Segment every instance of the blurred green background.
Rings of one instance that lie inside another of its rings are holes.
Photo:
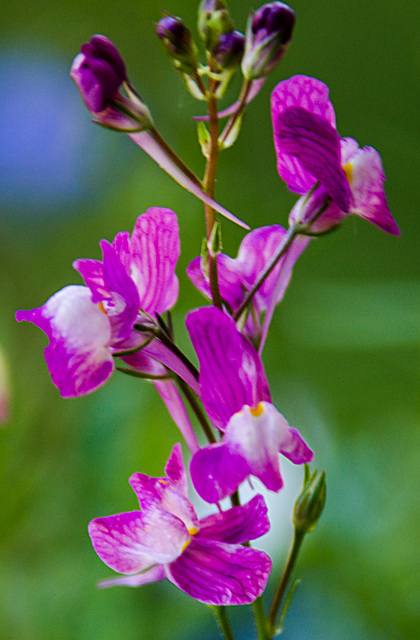
[[[167,583],[136,589],[96,590],[96,582],[112,573],[94,554],[86,530],[91,518],[137,508],[127,478],[136,471],[159,475],[178,433],[151,385],[117,375],[92,396],[64,401],[52,385],[42,354],[47,339],[38,328],[14,322],[14,310],[39,306],[55,291],[80,279],[70,266],[77,257],[100,257],[98,241],[132,229],[136,216],[152,205],[169,206],[179,214],[183,252],[178,267],[182,292],[174,314],[179,342],[189,350],[183,322],[187,310],[203,302],[184,275],[186,265],[198,252],[203,231],[201,204],[181,189],[124,136],[94,127],[67,73],[74,56],[92,33],[105,33],[117,44],[126,62],[130,77],[151,109],[159,130],[198,174],[204,169],[191,116],[202,111],[173,71],[153,28],[161,7],[182,16],[195,33],[196,0],[136,1],[22,1],[3,6],[0,27],[0,142],[1,270],[0,347],[7,362],[11,389],[10,419],[0,433],[0,640],[125,640],[214,638],[218,636],[211,612]],[[317,466],[327,469],[328,505],[316,532],[307,539],[296,573],[303,578],[286,622],[284,640],[413,639],[420,636],[419,558],[419,284],[418,161],[420,142],[418,110],[420,60],[416,4],[383,0],[343,2],[296,0],[297,22],[293,42],[283,63],[274,71],[247,114],[239,142],[221,157],[217,191],[219,201],[253,226],[284,223],[294,200],[276,173],[269,109],[269,92],[278,81],[297,73],[312,74],[330,85],[340,133],[379,149],[384,161],[389,202],[403,237],[391,237],[361,219],[349,218],[338,232],[312,243],[295,268],[292,284],[276,315],[264,355],[275,403],[315,449]],[[289,483],[284,491],[270,499],[276,530],[266,542],[277,563],[268,590],[272,589],[290,540],[290,510],[301,480],[301,470],[282,462]],[[239,639],[255,639],[249,607],[232,612]],[[237,28],[244,30],[249,10],[258,6],[251,1],[231,0],[230,6]],[[225,252],[235,255],[243,232],[229,223],[223,223]],[[224,102],[235,98],[236,83]]]

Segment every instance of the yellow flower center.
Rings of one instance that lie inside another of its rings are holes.
[[[106,315],[107,313],[105,309],[102,300],[98,305],[99,308],[101,312],[105,314]]]
[[[353,168],[351,163],[349,163],[347,164],[342,166],[342,168],[346,176],[349,183],[350,184],[352,183],[353,175]]]
[[[192,538],[197,532],[198,534],[199,529],[193,527],[189,529],[188,528],[188,532]],[[190,539],[186,541],[182,547],[181,551],[184,551],[191,542],[192,540]]]
[[[263,413],[264,409],[264,408],[261,402],[255,407],[254,408],[250,408],[250,412],[252,416],[257,417],[258,417]]]

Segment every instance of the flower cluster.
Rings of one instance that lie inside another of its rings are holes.
[[[289,216],[288,229],[276,224],[255,229],[244,236],[235,259],[221,252],[220,225],[215,222],[215,211],[247,227],[212,199],[218,152],[233,142],[239,131],[244,109],[257,94],[267,75],[282,58],[293,31],[295,12],[282,2],[270,2],[251,15],[245,36],[235,29],[224,1],[200,3],[198,29],[206,51],[208,66],[200,66],[197,47],[183,19],[165,13],[156,31],[192,94],[208,102],[208,116],[200,119],[199,136],[206,162],[206,179],[202,184],[158,134],[148,109],[129,82],[122,56],[105,36],[93,36],[73,62],[71,73],[89,110],[100,124],[126,133],[183,186],[205,202],[207,235],[202,254],[192,259],[186,271],[191,281],[212,304],[189,312],[185,325],[198,360],[198,368],[175,343],[170,313],[178,298],[179,284],[175,271],[181,247],[177,215],[172,210],[154,206],[138,217],[132,233],[118,232],[113,241],[101,240],[102,260],[80,259],[73,262],[85,285],[70,285],[56,293],[40,307],[16,313],[17,320],[32,322],[45,332],[49,340],[44,355],[52,380],[63,397],[77,397],[94,391],[108,380],[115,370],[153,382],[192,453],[189,468],[192,485],[198,494],[215,512],[200,521],[187,493],[187,478],[179,443],[174,446],[165,469],[166,477],[154,478],[136,472],[129,480],[139,500],[140,510],[94,519],[88,527],[93,547],[104,563],[122,576],[100,584],[136,586],[167,579],[196,600],[215,606],[252,603],[263,593],[272,566],[268,554],[250,547],[249,542],[265,534],[270,526],[263,496],[258,494],[241,506],[239,492],[243,483],[256,477],[263,488],[276,493],[283,487],[279,455],[305,468],[304,488],[295,508],[294,525],[302,536],[313,529],[325,503],[325,475],[308,472],[314,454],[298,430],[291,426],[273,402],[262,360],[262,352],[274,310],[286,293],[295,263],[314,237],[336,227],[349,213],[361,216],[392,235],[400,233],[388,207],[383,185],[385,178],[379,153],[371,147],[360,148],[355,140],[338,136],[328,87],[317,79],[301,75],[279,82],[272,93],[271,107],[278,172],[290,190],[300,195]],[[239,99],[227,111],[217,114],[217,99],[226,89],[232,73],[241,66],[244,83]],[[209,442],[200,445],[185,405],[191,407]],[[277,607],[273,604],[269,627],[273,637]],[[224,131],[218,135],[218,121],[230,115]],[[229,497],[233,506],[223,511],[220,502]]]

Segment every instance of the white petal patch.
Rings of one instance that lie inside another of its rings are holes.
[[[64,288],[51,297],[44,307],[43,315],[51,321],[52,339],[60,339],[64,341],[70,351],[78,352],[85,351],[92,351],[99,347],[107,346],[111,338],[111,328],[108,318],[98,306],[91,301],[91,292],[87,287],[72,285]]]

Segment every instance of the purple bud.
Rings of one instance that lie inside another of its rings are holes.
[[[240,64],[243,55],[245,44],[245,36],[237,30],[224,34],[220,36],[213,51],[213,56],[219,66],[225,69],[234,67]]]
[[[125,65],[117,49],[109,39],[101,35],[94,35],[89,42],[83,45],[80,53],[73,62],[70,75],[76,84],[88,109],[95,113],[102,111],[115,96],[120,86],[126,79],[126,72]]]
[[[284,53],[286,47],[291,38],[295,20],[295,13],[288,5],[282,2],[272,2],[261,7],[253,14],[251,14],[248,26],[244,58],[242,64],[243,75],[248,79],[255,79],[267,75],[279,61]]]
[[[233,31],[234,27],[230,17],[225,0],[203,0],[200,5],[198,11],[198,30],[207,50],[213,52],[214,47],[217,46],[217,42],[221,34],[229,33]]]
[[[156,24],[156,34],[162,41],[170,55],[173,57],[176,67],[181,71],[186,73],[197,67],[196,47],[189,30],[186,26],[184,22],[180,17],[174,16],[168,14]]]

